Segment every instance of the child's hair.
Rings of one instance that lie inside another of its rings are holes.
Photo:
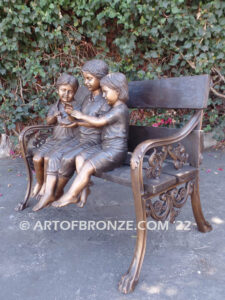
[[[99,79],[99,80],[108,74],[109,70],[109,68],[107,64],[102,60],[97,59],[93,59],[93,60],[88,61],[83,65],[82,70],[83,72],[87,72]]]
[[[69,84],[73,89],[75,91],[77,90],[79,86],[79,82],[78,82],[77,78],[76,78],[73,76],[66,73],[63,73],[58,79],[56,83],[56,87],[59,88],[60,85],[65,85]]]
[[[118,73],[111,73],[107,75],[100,80],[100,83],[101,87],[104,86],[106,86],[117,91],[119,94],[118,99],[124,102],[126,102],[128,99],[128,83],[125,75],[122,73],[116,72]]]

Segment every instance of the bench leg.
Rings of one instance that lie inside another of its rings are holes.
[[[15,208],[16,211],[21,211],[27,207],[27,203],[29,199],[31,193],[32,183],[32,172],[31,167],[29,163],[28,159],[24,154],[24,159],[27,171],[27,177],[28,175],[27,181],[27,187],[25,196],[23,201],[20,202]]]
[[[202,210],[201,206],[199,188],[199,175],[197,175],[194,186],[193,187],[193,191],[191,197],[192,208],[193,212],[198,228],[199,231],[202,232],[208,232],[212,230],[212,226],[205,220]]]
[[[136,242],[135,250],[132,262],[127,272],[121,279],[119,284],[119,288],[120,292],[127,294],[133,291],[138,281],[142,265],[144,258],[146,247],[147,230],[146,227],[146,212],[145,203],[141,196],[141,188],[142,184],[139,179],[138,168],[134,170],[131,170],[132,184],[134,199],[136,218],[137,237]]]

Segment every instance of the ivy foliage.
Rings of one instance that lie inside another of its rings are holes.
[[[110,65],[111,70],[124,72],[130,80],[152,79],[157,78],[208,73],[212,75],[214,88],[219,95],[224,93],[225,87],[223,72],[225,65],[225,2],[217,0],[210,1],[186,0],[91,0],[32,0],[0,0],[0,121],[2,128],[10,132],[18,133],[25,124],[36,122],[44,117],[49,104],[54,101],[56,96],[54,83],[59,74],[65,71],[80,77],[80,67],[85,60],[96,57],[105,59]],[[224,123],[224,99],[217,95],[212,94],[209,108],[206,115],[206,126],[209,131],[212,126]]]

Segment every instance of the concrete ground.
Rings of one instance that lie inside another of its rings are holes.
[[[0,299],[14,300],[21,299],[63,300],[128,299],[150,299],[155,300],[162,299],[201,300],[225,300],[225,152],[207,151],[204,155],[204,159],[201,168],[201,178],[200,187],[203,210],[206,218],[213,226],[213,231],[204,234],[197,231],[189,201],[177,218],[176,223],[168,226],[168,230],[157,229],[148,231],[147,249],[139,283],[134,292],[128,295],[123,295],[118,292],[117,285],[121,275],[127,270],[132,258],[135,242],[135,231],[127,230],[80,230],[76,227],[72,231],[70,222],[83,221],[87,226],[87,221],[107,221],[124,220],[135,221],[132,193],[131,189],[126,187],[96,179],[86,206],[82,209],[72,205],[61,209],[47,208],[35,213],[31,211],[36,201],[32,198],[28,208],[21,212],[15,212],[14,207],[24,197],[26,185],[26,172],[22,159],[0,159]],[[98,228],[102,228],[103,223],[98,223]],[[181,225],[186,225],[188,230],[184,230]]]

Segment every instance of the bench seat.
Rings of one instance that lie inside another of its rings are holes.
[[[153,179],[155,178],[148,179],[144,171],[143,181],[144,185],[145,193],[149,194],[154,195],[158,194],[177,184],[184,183],[191,180],[195,178],[197,171],[197,169],[188,165],[183,166],[182,170],[176,170],[174,167],[172,162],[167,162],[163,164],[163,171],[159,179]],[[124,165],[118,168],[117,168],[112,171],[103,173],[96,174],[95,176],[109,181],[130,187],[132,186],[130,167],[129,165]],[[147,162],[144,162],[143,169],[147,169]]]

